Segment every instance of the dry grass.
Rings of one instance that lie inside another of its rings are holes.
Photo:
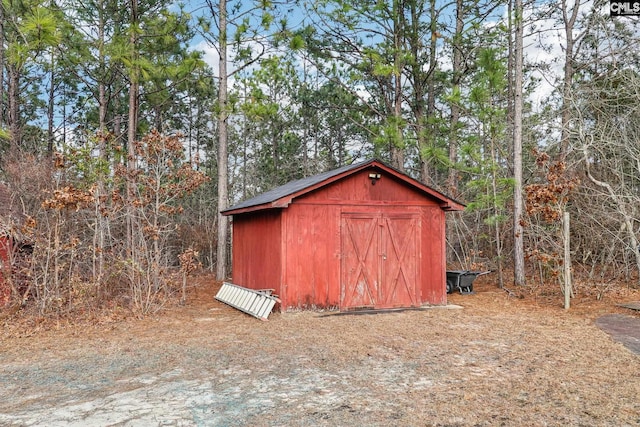
[[[15,329],[5,328],[1,354],[0,425],[15,425],[253,425],[428,425],[449,426],[640,425],[640,358],[596,327],[593,319],[610,312],[636,315],[615,306],[620,301],[640,300],[639,292],[623,287],[603,294],[599,300],[590,295],[574,299],[574,307],[567,313],[561,307],[561,298],[551,290],[521,293],[520,299],[495,288],[489,275],[477,280],[475,295],[450,295],[450,303],[460,305],[463,309],[434,309],[370,315],[340,315],[319,312],[273,313],[269,322],[261,322],[212,300],[217,284],[203,277],[186,307],[175,306],[155,317],[140,319],[115,317],[112,321],[88,322],[47,330],[42,326],[29,337],[19,337]]]

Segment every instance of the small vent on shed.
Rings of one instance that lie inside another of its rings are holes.
[[[214,299],[216,299],[220,301],[261,320],[266,321],[275,304],[280,301],[277,297],[271,294],[272,290],[254,290],[245,288],[225,281]]]

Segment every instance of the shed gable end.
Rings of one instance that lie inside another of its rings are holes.
[[[424,199],[431,199],[442,209],[448,211],[463,210],[464,205],[429,187],[419,182],[407,175],[375,159],[360,163],[342,167],[332,171],[298,180],[273,189],[253,198],[242,202],[221,212],[224,216],[277,208],[287,208],[294,200],[319,191],[335,183],[355,175],[365,175],[366,180],[361,180],[354,189],[353,195],[357,196],[358,190],[362,190],[362,183],[368,180],[372,186],[390,178],[422,195]],[[388,200],[391,193],[384,193],[384,187],[388,190],[389,186],[383,185],[381,190],[369,191],[368,197],[360,196],[367,200]]]
[[[293,200],[294,203],[326,203],[333,204],[337,203],[360,204],[381,204],[390,205],[394,204],[440,206],[441,202],[433,197],[424,193],[378,168],[371,168],[362,170],[303,195]],[[377,177],[370,179],[370,174]]]

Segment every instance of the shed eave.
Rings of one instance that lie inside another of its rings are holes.
[[[229,216],[246,213],[277,208],[283,207],[281,206],[277,206],[277,202],[273,202],[269,203],[263,203],[265,204],[251,206],[237,209],[230,209],[224,210],[220,212],[222,215]]]

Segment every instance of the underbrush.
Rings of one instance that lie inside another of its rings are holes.
[[[128,289],[124,286],[113,283],[107,286],[100,288],[88,283],[77,283],[75,289],[64,294],[68,298],[61,298],[57,304],[49,306],[47,310],[42,310],[35,298],[28,298],[23,301],[14,300],[0,309],[0,339],[11,337],[28,337],[42,331],[72,328],[79,329],[95,326],[99,327],[125,321],[129,319],[140,318],[184,305],[183,284],[176,273],[174,279],[167,282],[166,286],[156,292],[151,302],[153,309],[143,314],[128,294]],[[197,294],[196,286],[197,278],[190,278],[190,283],[185,289],[187,297]]]

